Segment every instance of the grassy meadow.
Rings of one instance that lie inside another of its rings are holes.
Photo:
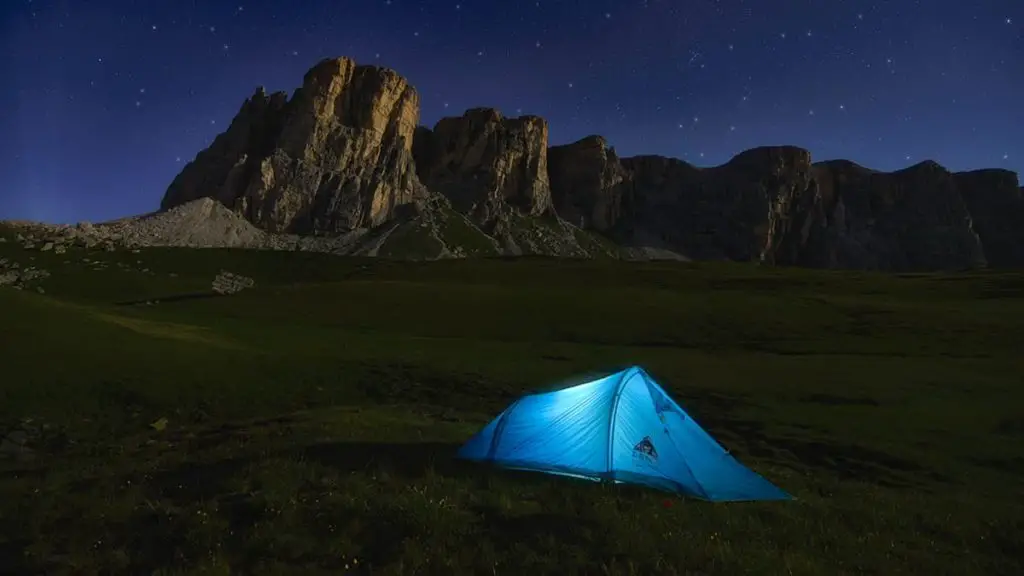
[[[52,274],[26,290],[0,287],[0,436],[22,430],[28,450],[0,457],[0,574],[823,574],[1022,574],[1024,565],[1024,273],[886,275],[770,269],[749,265],[495,259],[417,263],[250,251],[162,249],[110,252],[71,249],[66,254],[26,251],[11,241],[0,245],[0,257],[48,270]],[[633,364],[643,365],[688,412],[746,464],[798,498],[794,502],[711,504],[633,487],[487,469],[451,459],[458,446],[521,393]],[[257,288],[226,298],[205,294],[220,269],[254,277]]]

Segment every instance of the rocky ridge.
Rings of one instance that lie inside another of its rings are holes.
[[[439,121],[431,128],[419,125],[418,95],[409,83],[394,71],[339,58],[324,60],[312,68],[291,98],[281,92],[268,95],[261,89],[247,99],[227,130],[185,167],[169,186],[158,213],[93,226],[51,227],[35,235],[38,242],[54,236],[96,246],[214,246],[316,251],[422,259],[508,254],[537,254],[582,257],[721,259],[816,267],[903,270],[1024,266],[1024,194],[1014,173],[1000,170],[953,173],[930,161],[891,173],[876,172],[844,160],[813,163],[809,151],[790,146],[761,147],[743,152],[719,167],[699,168],[677,159],[654,156],[620,158],[601,136],[589,136],[568,145],[549,146],[547,122],[536,116],[509,118],[492,109],[478,108]]]

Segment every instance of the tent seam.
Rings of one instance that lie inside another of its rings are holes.
[[[680,456],[680,460],[693,479],[697,486],[703,494],[705,499],[710,500],[710,496],[707,490],[702,484],[688,462],[686,456],[678,446],[674,437],[670,434],[666,434],[670,441],[675,452]],[[652,380],[646,372],[641,370],[641,373],[647,385],[652,386],[664,395],[679,413],[686,414],[672,397],[668,397],[666,391],[656,382]],[[652,397],[652,403],[655,403]]]
[[[493,462],[502,433],[503,434],[505,425],[508,418],[521,402],[522,398],[519,398],[503,413],[499,421],[496,425],[486,457],[486,460]]]
[[[606,469],[606,475],[610,477],[614,475],[613,464],[615,422],[621,396],[625,384],[628,380],[627,375],[631,376],[636,372],[636,368],[631,368],[621,373],[612,399],[611,408],[609,416],[608,437],[608,445]]]

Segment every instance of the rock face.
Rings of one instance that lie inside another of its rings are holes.
[[[422,127],[418,132],[415,149],[419,177],[427,187],[448,197],[454,208],[485,226],[492,224],[510,207],[525,216],[540,216],[552,210],[550,187],[548,179],[548,127],[544,120],[535,116],[505,118],[495,109],[479,108],[468,110],[463,116],[442,118],[431,131]]]
[[[168,189],[160,206],[165,209],[203,197],[213,197],[267,231],[304,233],[343,232],[379,225],[392,217],[397,207],[420,199],[426,194],[416,178],[411,149],[419,112],[417,94],[404,78],[389,69],[357,65],[346,57],[321,61],[305,75],[302,86],[289,101],[283,92],[267,96],[261,89],[245,102],[230,127],[179,174]]]
[[[554,205],[558,214],[571,223],[602,232],[608,232],[620,218],[623,194],[629,189],[628,176],[615,152],[601,136],[593,135],[568,145],[550,147],[548,151],[548,169]]]
[[[246,101],[228,129],[178,175],[165,194],[160,213],[77,233],[91,243],[249,246],[424,259],[511,254],[739,260],[781,265],[897,271],[1024,266],[1024,195],[1015,174],[995,169],[953,174],[932,161],[884,174],[841,160],[812,164],[809,151],[785,145],[744,151],[722,166],[700,169],[681,160],[656,156],[620,158],[601,136],[589,136],[571,144],[549,147],[547,122],[533,115],[507,119],[494,109],[478,108],[438,121],[433,128],[418,126],[417,92],[397,73],[339,58],[322,61],[309,71],[293,97],[259,91]]]
[[[957,178],[934,162],[924,162],[897,172],[882,174],[845,161],[820,162],[814,166],[816,189],[799,210],[793,211],[793,227],[787,236],[778,238],[779,263],[818,267],[876,269],[883,270],[921,270],[973,268],[986,265],[985,251]]]
[[[809,152],[795,147],[762,147],[742,152],[723,166],[701,169],[679,160],[655,156],[645,156],[622,159],[629,183],[628,191],[624,196],[623,215],[616,227],[616,237],[628,245],[642,245],[672,250],[693,259],[760,260],[766,250],[773,250],[773,235],[781,233],[787,225],[786,216],[793,204],[802,200],[812,183]]]
[[[990,169],[956,173],[951,175],[968,211],[971,215],[975,231],[980,239],[989,267],[1008,268],[1024,267],[1024,188],[1019,187],[1018,174],[1005,170]]]

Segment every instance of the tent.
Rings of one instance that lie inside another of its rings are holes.
[[[687,414],[642,368],[635,366],[614,374],[564,389],[522,396],[466,442],[459,450],[457,457],[512,469],[529,470],[601,481],[640,484],[710,501],[786,500],[789,495],[737,461]]]

